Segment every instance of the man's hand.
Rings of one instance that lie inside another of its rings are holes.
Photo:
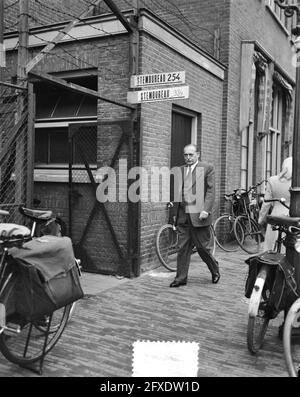
[[[199,219],[202,221],[206,220],[209,216],[209,215],[206,211],[202,211],[200,214]]]

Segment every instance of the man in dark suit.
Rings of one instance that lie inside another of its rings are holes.
[[[209,247],[210,235],[210,226],[212,222],[211,212],[213,207],[215,194],[214,179],[214,170],[213,166],[207,163],[199,161],[199,154],[195,145],[190,144],[184,148],[184,157],[186,165],[181,168],[183,182],[179,184],[179,193],[176,200],[175,206],[177,214],[176,223],[179,236],[179,250],[177,258],[177,273],[175,278],[169,287],[178,287],[186,284],[187,280],[191,254],[193,244],[195,245],[200,256],[207,265],[212,275],[212,283],[217,284],[220,278],[219,265],[215,258],[211,255]]]

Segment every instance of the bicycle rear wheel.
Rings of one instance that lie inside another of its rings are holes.
[[[43,332],[39,327],[44,318],[39,321],[28,322],[14,310],[15,306],[16,289],[18,288],[17,278],[13,276],[2,292],[0,298],[0,302],[4,304],[8,309],[6,317],[6,325],[11,329],[15,329],[15,332],[4,329],[0,336],[0,352],[11,362],[23,366],[29,365],[41,359],[43,355],[49,353],[58,341],[62,334],[67,323],[72,304],[66,306],[53,312],[52,319],[45,349],[44,348],[46,333],[46,327]],[[51,333],[51,325],[56,326]]]
[[[266,282],[269,272],[269,268],[263,267],[260,271],[256,279],[255,285],[249,301],[248,319],[247,336],[247,343],[248,349],[252,354],[256,354],[262,346],[269,322],[269,318],[267,312],[267,306],[271,292],[268,285]]]
[[[300,377],[300,299],[297,299],[290,308],[285,320],[283,338],[284,354],[288,372],[290,377]]]
[[[166,224],[161,227],[158,232],[156,238],[155,247],[156,245],[156,251],[159,259],[162,265],[169,270],[175,272],[177,269],[177,263],[178,241],[178,234],[175,227],[171,224]]]
[[[213,226],[215,235],[215,239],[218,246],[222,249],[227,252],[233,252],[238,249],[238,245],[235,237],[234,230],[234,217],[230,215],[222,215],[216,220]]]
[[[261,247],[261,233],[258,226],[254,220],[250,219],[246,216],[242,215],[243,216],[239,216],[235,219],[234,226],[234,231],[235,237],[238,243],[243,250],[250,254],[258,253]]]

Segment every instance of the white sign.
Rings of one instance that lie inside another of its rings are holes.
[[[131,88],[135,88],[149,86],[153,85],[172,84],[184,84],[185,82],[186,71],[179,71],[179,72],[161,73],[154,74],[136,75],[131,77]]]
[[[152,102],[165,101],[170,100],[185,99],[189,98],[189,86],[183,86],[179,87],[173,87],[157,89],[149,90],[138,91],[128,92],[127,101],[131,104],[135,104],[147,102]]]

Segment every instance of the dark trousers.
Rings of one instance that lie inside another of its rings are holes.
[[[196,246],[198,253],[201,258],[207,265],[212,275],[216,274],[219,270],[219,266],[217,261],[211,254],[209,245],[210,239],[210,226],[200,227],[194,227],[191,222],[189,214],[187,216],[186,223],[177,225],[177,229],[179,234],[178,244],[179,248],[177,259],[177,272],[175,280],[179,282],[186,282],[187,280],[192,248],[193,244]]]

